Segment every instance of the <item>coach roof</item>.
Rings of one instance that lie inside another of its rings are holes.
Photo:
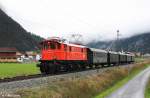
[[[100,52],[107,53],[107,51],[105,50],[92,48],[89,48],[90,50],[96,52]]]
[[[114,54],[120,54],[117,52],[113,51],[109,51],[109,53]]]

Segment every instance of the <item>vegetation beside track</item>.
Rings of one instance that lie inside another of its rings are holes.
[[[1,80],[3,78],[11,77],[20,76],[27,75],[36,74],[40,73],[39,69],[36,67],[36,63],[27,64],[15,63],[0,63],[0,76]]]
[[[145,98],[150,98],[150,78],[149,80],[146,87],[145,92]]]
[[[128,75],[120,81],[118,81],[112,86],[102,92],[99,92],[101,93],[94,98],[104,98],[110,94],[118,89],[130,80],[134,77],[136,76],[134,75],[136,75],[144,69],[148,67],[150,65],[146,64],[137,64],[137,65],[133,67]],[[146,66],[143,66],[144,65]]]
[[[99,95],[95,98],[103,98],[121,86],[138,73],[142,70],[148,66],[145,66],[145,65],[150,63],[149,61],[144,61],[144,62],[136,64],[130,69],[127,67],[118,67],[111,70],[109,70],[100,74],[89,76],[82,78],[73,79],[65,80],[53,83],[53,84],[50,83],[44,87],[34,89],[20,90],[16,92],[18,94],[22,96],[22,98],[60,98],[91,98],[97,96],[95,95]],[[124,81],[120,83],[118,81]],[[100,95],[97,94],[101,93],[100,94]],[[116,85],[117,82],[117,87]]]
[[[146,61],[144,60],[148,58],[140,57],[135,57],[135,61],[136,63]]]

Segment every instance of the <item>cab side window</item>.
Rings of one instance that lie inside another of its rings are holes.
[[[59,43],[57,43],[57,49],[61,49],[61,44]]]
[[[64,45],[64,51],[67,51],[67,45]]]
[[[81,52],[84,52],[84,49],[82,47]]]
[[[69,51],[71,51],[71,47],[69,47]]]
[[[48,46],[45,44],[44,45],[44,50],[46,50]]]
[[[56,47],[55,43],[51,43],[50,46],[51,49],[56,49]]]

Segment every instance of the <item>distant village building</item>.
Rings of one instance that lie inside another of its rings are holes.
[[[38,53],[36,56],[36,61],[38,61],[42,58],[41,57]]]
[[[142,56],[145,58],[149,58],[150,56],[150,54],[148,53],[147,53]]]
[[[26,63],[37,62],[40,58],[38,55],[40,55],[33,51],[27,51],[22,53],[21,52],[17,52],[17,62],[24,63]],[[38,57],[38,60],[37,59]]]
[[[139,52],[136,52],[134,53],[136,57],[141,57],[143,55]]]
[[[7,62],[5,63],[10,62],[19,62],[17,63],[21,62],[19,63],[30,62],[28,63],[32,62],[36,62],[40,59],[40,55],[35,52],[31,51],[21,52],[16,49],[16,48],[2,47],[0,49],[0,63]]]
[[[19,51],[15,48],[14,48],[2,47],[4,48],[0,48],[0,62],[16,62],[17,60],[17,55],[15,54]]]

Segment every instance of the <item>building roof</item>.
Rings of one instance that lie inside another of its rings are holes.
[[[13,48],[7,47],[0,47],[0,52],[17,52],[18,50],[16,48],[12,47]]]

